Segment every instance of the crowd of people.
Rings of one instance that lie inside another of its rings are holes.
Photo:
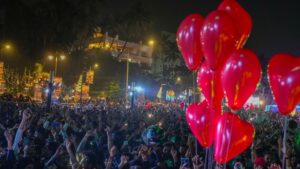
[[[282,159],[282,116],[275,113],[269,113],[250,111],[239,112],[243,118],[252,121],[255,126],[256,134],[252,145],[243,153],[225,165],[219,164],[214,161],[208,150],[201,147],[191,133],[185,119],[184,111],[177,104],[159,105],[154,105],[147,107],[126,108],[123,104],[110,104],[104,101],[85,104],[81,106],[57,105],[52,106],[51,111],[47,111],[43,104],[0,101],[0,169],[117,169],[201,169],[210,167],[216,169],[226,168],[241,169],[281,169]],[[286,169],[300,169],[300,128],[298,119],[290,117],[288,125],[286,155]]]

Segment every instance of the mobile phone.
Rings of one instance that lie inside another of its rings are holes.
[[[234,168],[239,169],[243,169],[243,165],[240,163],[236,163],[234,167]]]
[[[187,167],[191,166],[190,165],[190,163],[189,158],[183,157],[181,159],[181,165],[186,164],[187,164]]]
[[[26,145],[29,145],[30,143],[30,141],[28,137],[24,137],[24,141],[22,142]]]
[[[128,145],[128,141],[126,139],[124,142],[123,140],[123,145]]]

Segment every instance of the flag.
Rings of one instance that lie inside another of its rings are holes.
[[[161,86],[157,94],[157,98],[161,99],[162,97],[162,86]]]

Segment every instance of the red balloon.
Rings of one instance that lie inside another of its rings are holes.
[[[204,20],[202,16],[198,14],[191,14],[183,20],[178,29],[177,34],[177,44],[180,51],[184,59],[185,63],[189,70],[193,71],[198,69],[200,65],[203,55],[201,47],[200,38],[200,31]]]
[[[218,70],[212,71],[207,65],[206,60],[201,66],[198,72],[197,83],[202,92],[208,103],[212,108],[216,108],[220,107],[223,96],[224,96],[221,84],[221,72]]]
[[[300,101],[300,57],[296,58],[289,54],[281,53],[282,54],[277,54],[271,58],[268,67],[268,75],[269,81],[273,94],[276,103],[281,114],[286,115],[290,114],[294,110],[296,106]]]
[[[235,25],[234,19],[230,15],[223,11],[213,11],[208,15],[203,24],[201,31],[201,43],[204,55],[206,60],[209,67],[214,70],[222,67],[227,59],[229,54],[234,51],[237,50],[238,46],[237,42],[238,40],[238,31]]]
[[[235,24],[238,30],[239,36],[238,44],[238,48],[242,48],[246,42],[251,32],[252,28],[252,20],[250,15],[249,14],[237,1],[233,0],[225,0],[219,5],[218,10],[219,10],[227,12],[228,14],[232,16],[235,21]]]
[[[261,76],[261,66],[259,61],[255,53],[250,50],[246,49],[241,49],[235,52],[230,55],[223,68],[221,76],[222,86],[230,108],[236,110],[241,109],[250,96],[252,95],[256,88]]]
[[[182,101],[180,104],[180,109],[183,109],[185,105],[184,101],[183,103]]]
[[[209,147],[213,142],[215,134],[215,129],[217,120],[221,113],[220,111],[211,110],[206,101],[202,102],[197,104],[196,103],[192,104],[187,108],[186,113],[186,119],[189,125],[192,132],[199,142],[203,147]]]
[[[234,114],[230,112],[227,112],[222,115],[218,120],[217,125],[215,136],[214,147],[214,156],[217,162],[221,163],[225,163],[232,159],[236,156],[243,152],[252,142],[254,137],[255,131],[255,130],[251,123],[249,123],[239,118],[239,116]]]

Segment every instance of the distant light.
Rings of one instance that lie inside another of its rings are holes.
[[[153,114],[149,113],[148,116],[148,118],[152,118],[153,116]]]
[[[145,90],[140,86],[136,86],[135,89],[137,92],[143,92]]]
[[[9,49],[7,50],[11,49],[11,47],[8,43],[6,46],[5,44],[5,49]]]
[[[264,101],[262,100],[259,101],[260,106],[263,106],[264,105]]]
[[[108,44],[106,44],[105,47],[108,48],[111,46]]]
[[[95,63],[94,66],[95,69],[98,69],[99,68],[99,64]]]
[[[132,96],[133,94],[133,92],[129,92],[129,95]]]
[[[47,89],[49,88],[45,89],[45,91],[44,91],[46,94],[49,93],[49,89]]]
[[[61,60],[65,60],[66,56],[65,55],[61,55],[60,58]]]
[[[177,79],[177,82],[179,82],[181,81],[181,77],[177,77],[176,81]]]
[[[48,58],[49,60],[53,60],[54,57],[51,55],[49,55]]]
[[[148,44],[151,46],[154,46],[155,42],[154,40],[149,40]]]

